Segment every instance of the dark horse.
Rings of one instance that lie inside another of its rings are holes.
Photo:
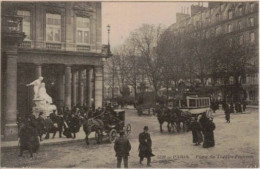
[[[183,131],[189,131],[190,129],[190,127],[192,115],[190,112],[185,112],[177,108],[173,108],[172,110],[173,114],[176,114],[177,118],[177,120],[175,121],[177,125],[177,130],[180,131],[181,127],[180,128],[182,122],[183,127]]]
[[[85,140],[87,145],[89,145],[88,136],[89,136],[91,132],[96,132],[96,133],[98,136],[98,142],[99,144],[102,140],[102,135],[104,127],[104,123],[103,121],[99,119],[89,118],[90,119],[85,118],[83,121],[83,129],[86,135],[86,136]]]
[[[174,114],[171,113],[171,110],[165,107],[161,107],[160,109],[155,109],[155,112],[153,113],[157,114],[157,118],[160,125],[160,132],[163,132],[162,126],[164,122],[167,122],[167,126],[168,132],[171,132],[171,127],[170,125],[172,125],[173,127],[174,123],[173,125],[174,119],[173,121],[174,117]]]
[[[19,156],[22,156],[24,150],[28,150],[30,152],[30,156],[33,157],[33,153],[36,153],[38,150],[40,146],[40,142],[39,141],[37,129],[36,130],[35,126],[31,126],[28,122],[24,122],[26,123],[21,124],[19,130],[19,139],[20,137],[19,144],[20,152]]]
[[[157,118],[159,122],[160,126],[160,131],[163,132],[162,126],[164,122],[165,122],[169,123],[167,124],[168,132],[171,132],[171,128],[173,129],[172,131],[174,132],[174,128],[176,128],[177,132],[179,132],[181,128],[181,122],[183,125],[183,130],[187,129],[186,130],[188,131],[189,130],[189,126],[191,119],[191,114],[187,112],[184,112],[177,108],[174,108],[170,109],[166,107],[162,107],[162,108],[155,110],[158,112],[154,112],[157,114]]]

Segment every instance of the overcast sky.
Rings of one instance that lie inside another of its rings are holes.
[[[107,30],[106,26],[109,24],[111,26],[110,41],[112,48],[119,45],[123,43],[126,38],[128,37],[130,32],[136,29],[145,23],[152,24],[161,24],[167,27],[176,22],[176,12],[181,12],[182,8],[185,8],[185,14],[187,11],[187,7],[189,7],[193,4],[197,4],[198,3],[190,2],[102,2],[102,38],[103,44],[107,44]],[[188,9],[189,13],[190,13],[190,8]],[[206,4],[203,5],[206,6]]]

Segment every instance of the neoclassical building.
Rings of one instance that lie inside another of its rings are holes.
[[[2,65],[1,98],[2,134],[5,140],[13,140],[17,138],[17,127],[16,122],[18,113],[25,114],[30,114],[32,110],[33,88],[25,85],[43,75],[46,86],[47,92],[53,99],[54,104],[58,107],[67,107],[71,109],[75,105],[88,106],[95,105],[96,108],[102,106],[103,92],[103,61],[106,56],[102,51],[102,46],[101,31],[102,27],[101,22],[101,2],[2,2],[2,37],[1,41],[2,46],[1,61]]]
[[[206,39],[221,36],[229,37],[231,39],[239,42],[239,44],[248,47],[252,51],[249,62],[254,66],[248,68],[245,77],[242,77],[242,87],[245,89],[247,97],[247,101],[251,103],[258,104],[258,56],[259,54],[258,49],[259,41],[258,37],[259,27],[258,19],[259,14],[258,7],[259,6],[258,2],[253,1],[251,2],[209,2],[207,7],[205,7],[199,3],[199,5],[192,5],[190,14],[182,12],[176,14],[176,23],[173,24],[168,28],[173,31],[175,35],[183,36],[188,33],[196,32],[200,33],[201,37]],[[216,80],[216,86],[222,87],[226,86],[223,79],[220,78]],[[231,88],[234,83],[234,78],[230,77],[228,86],[229,85]],[[213,79],[209,79],[210,82]]]

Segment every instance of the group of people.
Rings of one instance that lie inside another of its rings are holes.
[[[123,130],[121,130],[120,133],[120,137],[116,139],[114,146],[114,149],[116,153],[117,161],[117,168],[119,168],[121,167],[122,159],[124,162],[124,168],[128,168],[128,157],[130,154],[131,146],[130,142],[126,136]],[[152,142],[151,137],[149,133],[149,129],[148,126],[144,126],[144,130],[143,132],[139,134],[139,148],[138,146],[139,154],[139,162],[141,165],[145,157],[146,159],[147,157],[147,166],[150,167],[151,165],[151,157],[155,155],[152,152]]]
[[[214,133],[215,127],[216,127],[214,121],[213,123],[213,118],[208,118],[206,114],[206,112],[204,112],[200,118],[196,117],[193,118],[191,124],[191,128],[193,139],[193,143],[195,143],[195,145],[200,145],[203,141],[203,148],[215,147]]]
[[[90,118],[93,118],[100,119],[107,125],[111,123],[113,123],[114,117],[114,112],[112,107],[111,106],[107,106],[103,108],[100,108],[94,109],[81,106],[74,106],[71,110],[67,107],[61,109],[61,108],[56,111],[55,110],[46,118],[43,117],[43,112],[40,112],[38,117],[37,117],[32,113],[26,116],[20,116],[19,114],[17,120],[18,126],[22,124],[23,123],[27,122],[31,125],[37,129],[37,134],[39,137],[41,142],[42,140],[42,134],[46,134],[45,140],[49,138],[49,132],[52,133],[56,133],[56,131],[59,131],[60,133],[59,137],[62,137],[62,134],[68,138],[72,138],[75,139],[76,137],[76,133],[78,133],[84,121]],[[55,134],[53,137],[54,138]]]
[[[230,123],[230,114],[233,113],[241,113],[246,111],[246,101],[241,102],[243,103],[239,102],[236,102],[234,105],[233,102],[229,103],[228,103],[225,101],[223,101],[222,106],[225,114],[225,118],[227,123]]]

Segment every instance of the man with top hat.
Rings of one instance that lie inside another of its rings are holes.
[[[115,153],[116,151],[117,163],[117,168],[121,168],[121,163],[123,158],[124,164],[124,168],[128,168],[128,159],[129,153],[131,149],[131,145],[128,139],[125,135],[125,134],[124,130],[121,130],[120,133],[120,137],[116,139],[114,147]]]
[[[139,136],[139,150],[140,164],[142,164],[143,159],[146,158],[147,158],[147,166],[152,166],[150,165],[151,161],[151,157],[155,155],[152,152],[152,141],[149,133],[148,132],[148,126],[144,126],[144,132],[140,133]]]

